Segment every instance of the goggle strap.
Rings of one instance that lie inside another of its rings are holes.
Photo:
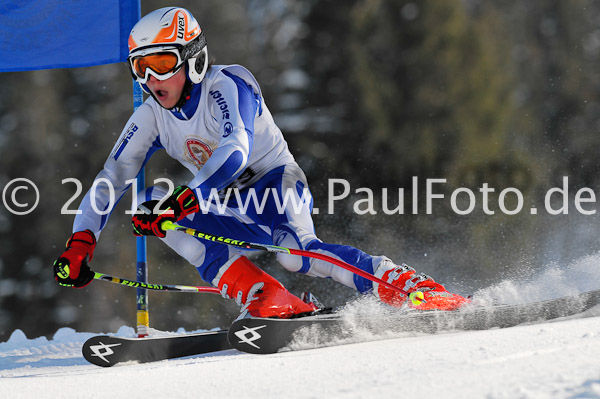
[[[194,56],[200,52],[207,44],[204,32],[201,32],[199,36],[193,41],[181,50],[181,57],[183,61],[186,61]]]

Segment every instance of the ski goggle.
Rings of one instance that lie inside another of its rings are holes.
[[[149,54],[141,54],[128,58],[128,65],[135,79],[142,84],[146,83],[151,75],[160,80],[166,80],[176,74],[184,63],[178,49],[162,49],[158,52],[155,51]]]

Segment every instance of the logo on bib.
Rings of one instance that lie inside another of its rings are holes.
[[[213,152],[213,148],[209,145],[196,138],[191,138],[186,140],[185,145],[185,153],[186,157],[191,163],[195,164],[198,169],[201,169],[211,156]]]
[[[223,137],[228,137],[233,131],[233,126],[230,122],[226,122],[224,126],[224,132]]]

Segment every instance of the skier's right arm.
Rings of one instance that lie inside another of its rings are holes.
[[[114,207],[127,190],[153,152],[163,147],[160,142],[156,120],[152,107],[144,103],[132,116],[125,126],[102,169],[95,179],[95,190],[89,190],[81,202],[73,226],[73,233],[67,243],[67,247],[54,264],[55,279],[62,285],[80,288],[88,284],[93,278],[94,274],[87,265],[87,261],[91,260],[96,242]]]

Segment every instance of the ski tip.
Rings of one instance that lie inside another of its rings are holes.
[[[87,361],[95,365],[103,367],[110,367],[117,363],[111,358],[114,353],[113,347],[119,346],[122,344],[112,342],[111,337],[106,335],[102,335],[100,336],[95,336],[88,339],[84,344],[82,348],[82,355]]]

